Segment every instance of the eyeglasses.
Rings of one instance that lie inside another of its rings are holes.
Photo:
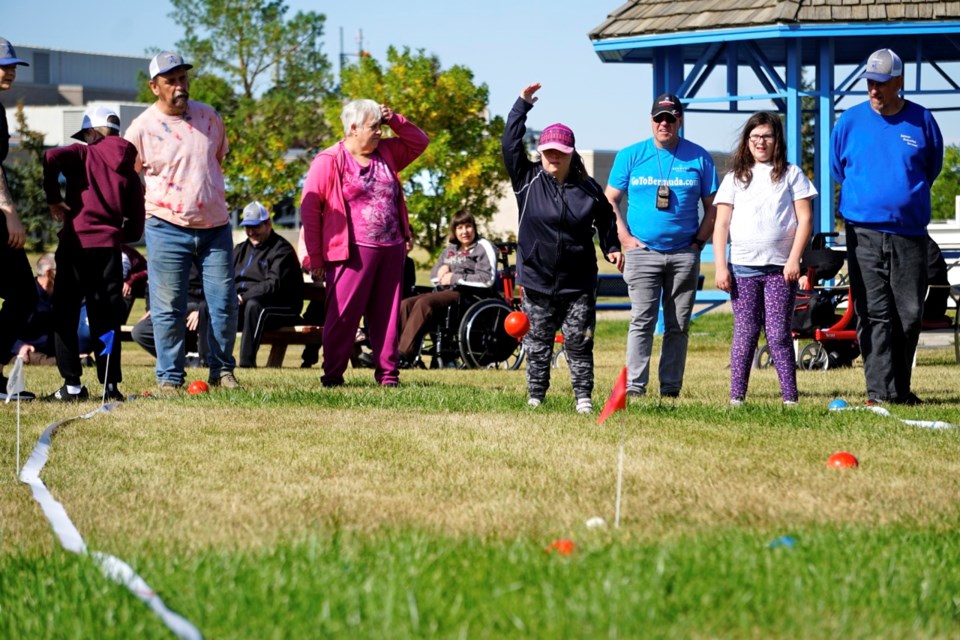
[[[762,141],[767,143],[771,143],[774,139],[774,136],[770,134],[764,135],[750,135],[749,138],[750,142],[756,144]]]
[[[658,123],[668,122],[666,123],[673,124],[677,122],[677,118],[670,114],[665,113],[661,113],[653,117],[654,122]]]

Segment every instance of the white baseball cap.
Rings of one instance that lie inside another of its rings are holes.
[[[902,76],[903,72],[903,67],[901,59],[896,53],[889,49],[881,49],[871,54],[859,79],[864,79],[873,80],[879,82],[887,82],[893,78]]]
[[[88,129],[100,127],[106,127],[120,132],[120,125],[108,121],[109,116],[114,116],[119,122],[119,116],[111,109],[101,106],[87,108],[83,116],[81,129],[70,137],[84,142],[83,132]]]
[[[244,227],[251,226],[257,226],[270,219],[270,215],[267,209],[262,204],[257,201],[253,201],[244,208],[239,225]]]

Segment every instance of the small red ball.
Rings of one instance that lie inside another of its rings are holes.
[[[828,458],[827,465],[828,467],[839,468],[854,468],[858,467],[859,463],[856,457],[847,452],[842,451],[833,454]]]
[[[504,321],[504,328],[508,335],[519,340],[526,335],[530,328],[529,320],[524,312],[518,311],[513,311],[507,315]]]
[[[194,395],[205,393],[209,391],[209,387],[207,383],[201,380],[197,380],[190,383],[187,390],[189,394]]]

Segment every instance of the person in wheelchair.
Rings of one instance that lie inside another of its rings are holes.
[[[418,356],[425,332],[435,325],[434,316],[459,302],[462,294],[491,291],[495,281],[496,256],[494,248],[490,242],[478,236],[474,216],[469,212],[461,209],[451,220],[449,243],[443,250],[431,273],[431,280],[437,290],[404,299],[400,307],[400,331],[399,346],[400,368],[408,368],[414,364]]]

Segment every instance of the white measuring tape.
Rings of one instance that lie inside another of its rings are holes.
[[[108,578],[125,587],[158,615],[166,626],[181,640],[202,640],[202,634],[190,621],[167,608],[163,601],[137,573],[124,561],[109,554],[95,551],[88,552],[82,537],[62,506],[51,494],[39,476],[48,459],[53,436],[60,427],[79,419],[87,420],[101,412],[113,409],[121,403],[112,403],[100,407],[86,414],[51,424],[44,430],[20,474],[20,480],[30,486],[34,498],[38,502],[60,542],[65,549],[80,555],[89,555],[97,564]]]

